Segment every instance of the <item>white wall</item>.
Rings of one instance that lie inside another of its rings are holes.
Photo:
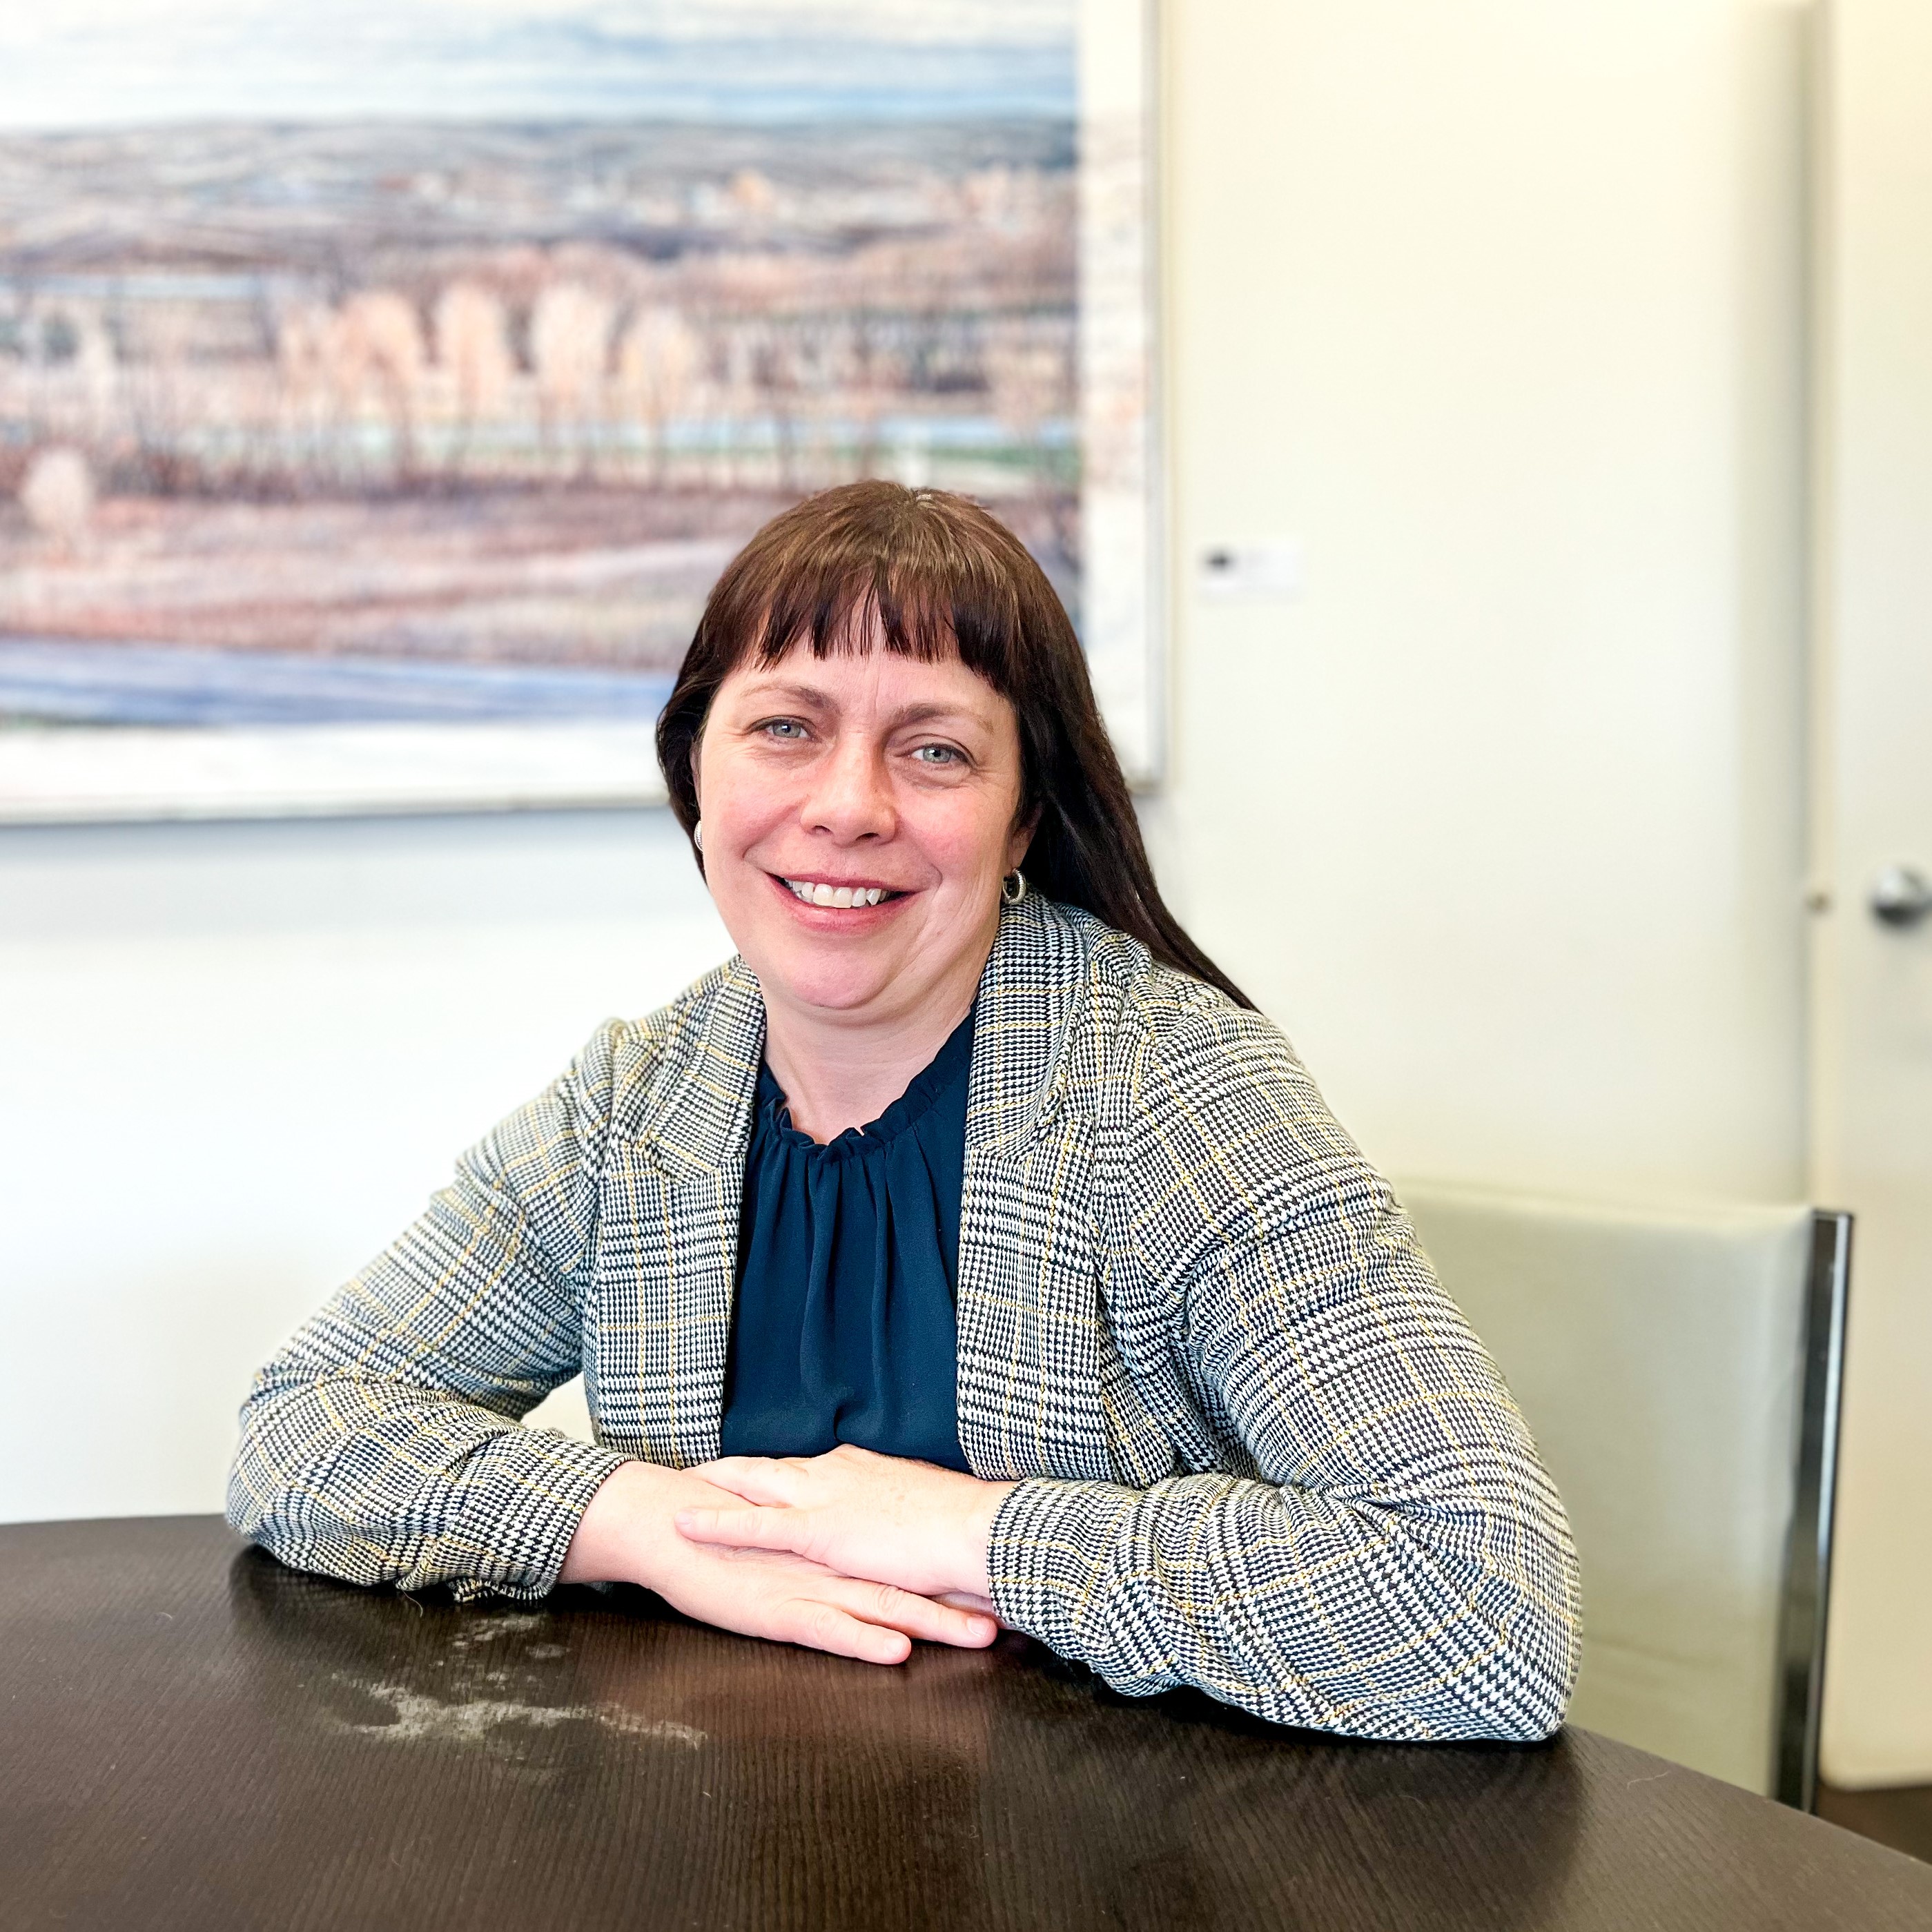
[[[219,1509],[236,1408],[254,1367],[291,1328],[416,1213],[462,1147],[558,1072],[602,1018],[646,1010],[729,951],[680,835],[663,812],[383,821],[41,830],[0,832],[0,1518]]]
[[[1168,9],[1166,225],[1178,640],[1173,784],[1154,818],[1165,877],[1196,935],[1287,1029],[1370,1154],[1398,1172],[1579,1190],[1794,1198],[1801,1193],[1802,13],[1748,0],[1472,0],[1450,8],[1395,0],[1187,0]],[[1306,587],[1285,605],[1204,605],[1190,593],[1192,560],[1210,543],[1278,535],[1300,541]]]

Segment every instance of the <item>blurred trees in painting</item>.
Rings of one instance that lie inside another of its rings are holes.
[[[765,516],[806,491],[869,472],[970,490],[1015,524],[1073,604],[1079,585],[1075,150],[1072,122],[1042,118],[832,126],[573,123],[199,125],[0,135],[0,632],[17,637],[662,670],[675,662],[716,569]]]

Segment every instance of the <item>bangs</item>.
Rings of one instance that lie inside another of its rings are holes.
[[[802,644],[815,657],[866,652],[880,646],[899,656],[928,662],[956,657],[1005,696],[1013,698],[1028,616],[1015,580],[1016,569],[1043,578],[1036,562],[1012,535],[982,511],[964,520],[954,508],[948,515],[914,494],[888,485],[875,495],[862,486],[830,517],[823,501],[809,499],[763,530],[720,578],[700,626],[722,676],[751,658],[769,665]],[[1070,625],[1048,588],[1047,596],[1063,623]]]

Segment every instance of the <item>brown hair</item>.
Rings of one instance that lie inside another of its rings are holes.
[[[1192,940],[1160,897],[1126,782],[1097,708],[1083,652],[1065,610],[1040,566],[1016,536],[981,507],[959,496],[874,479],[811,496],[765,525],[729,565],[714,587],[657,728],[657,750],[674,814],[688,835],[699,816],[692,758],[715,693],[728,676],[754,652],[767,664],[808,638],[814,656],[856,647],[875,616],[887,650],[925,662],[954,656],[1012,704],[1023,758],[1020,823],[1038,814],[1025,866],[1030,883],[1048,896],[1079,907],[1144,944],[1156,959],[1217,988],[1244,1008],[1252,1004]]]

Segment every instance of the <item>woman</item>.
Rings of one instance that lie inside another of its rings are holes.
[[[890,1664],[918,1640],[981,1646],[1005,1622],[1138,1694],[1188,1683],[1272,1720],[1379,1738],[1542,1737],[1560,1723],[1576,1654],[1576,1568],[1560,1504],[1495,1370],[1436,1284],[1389,1191],[1333,1120],[1286,1042],[1190,941],[1161,902],[1067,617],[1023,547],[964,500],[872,482],[808,499],[754,537],[716,586],[658,731],[669,796],[740,955],[644,1021],[604,1025],[558,1082],[472,1149],[423,1217],[266,1365],[244,1410],[230,1516],[286,1562],[359,1582],[535,1598],[561,1581],[629,1580],[723,1628]],[[518,1426],[530,1406],[581,1368],[598,1445]]]

